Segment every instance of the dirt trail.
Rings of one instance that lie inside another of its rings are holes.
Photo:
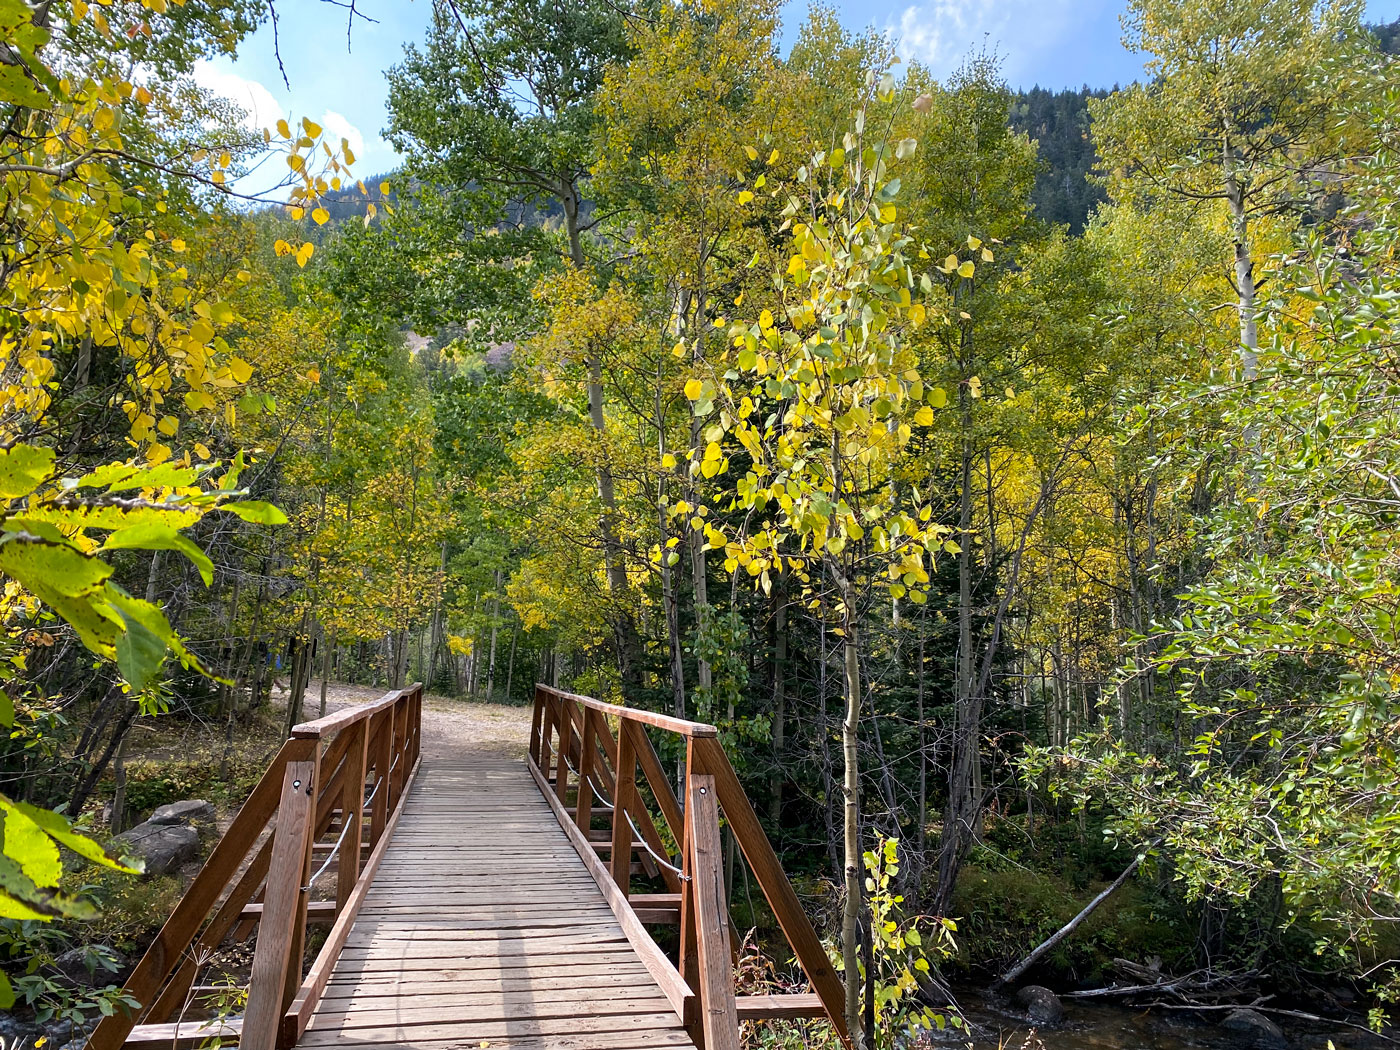
[[[426,760],[447,759],[472,751],[493,751],[523,757],[526,750],[530,721],[530,708],[521,706],[510,706],[454,699],[426,694],[423,705],[422,755]],[[331,682],[327,689],[327,713],[333,712],[349,706],[375,700],[387,690]],[[319,711],[320,682],[314,679],[306,689],[305,718],[315,718]]]

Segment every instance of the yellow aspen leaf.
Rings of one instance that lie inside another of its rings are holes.
[[[958,260],[956,254],[951,254],[945,259],[942,268],[945,273],[950,273],[956,270],[958,266]]]
[[[773,327],[773,316],[770,310],[764,308],[759,315],[759,324],[761,330],[766,331]]]
[[[933,388],[929,391],[928,402],[933,408],[938,409],[945,407],[948,401],[946,391],[941,388]]]
[[[673,347],[671,351],[672,356],[678,359],[683,358],[686,352],[686,347],[684,341],[678,341]]]
[[[388,196],[390,193],[390,184],[388,180],[383,180],[379,185],[379,192],[384,196]]]
[[[346,165],[353,165],[356,161],[356,157],[346,139],[342,138],[342,151]]]
[[[208,459],[211,455],[210,450],[202,443],[197,442],[194,446],[193,451],[200,459]]]
[[[754,185],[755,189],[763,188],[766,184],[766,175],[761,174],[754,180]]]
[[[983,247],[981,254],[982,262],[990,263],[994,261],[994,257],[993,252],[989,249]]]
[[[274,244],[274,251],[276,255],[280,257],[289,254],[292,250],[291,246],[285,239],[277,239]]]
[[[741,206],[745,205],[754,199],[754,195],[751,191],[745,190],[738,193],[738,202]]]
[[[307,135],[314,139],[322,134],[322,127],[305,116],[302,120],[302,125]]]
[[[315,383],[319,382],[320,376],[319,370],[315,368],[309,368],[306,373],[306,377],[311,383]]]
[[[138,86],[135,91],[135,96],[138,101],[143,104],[149,104],[153,99],[153,95],[148,89],[143,86]]]
[[[291,134],[290,128],[286,119],[278,119],[276,126],[278,133],[285,139],[291,139]]]
[[[158,424],[157,428],[161,433],[167,436],[172,436],[176,434],[179,428],[179,421],[175,416],[169,415],[165,415]]]
[[[974,251],[980,247],[982,243],[980,239],[970,234],[967,239],[967,245],[969,249]]]
[[[778,161],[780,155],[779,150],[775,148],[771,153],[768,159],[767,164],[771,166]]]
[[[685,395],[689,400],[695,401],[700,399],[703,389],[703,383],[698,379],[691,379],[685,384],[684,391]]]
[[[312,211],[312,217],[317,225],[324,225],[330,219],[329,212],[323,207],[319,207]]]
[[[961,263],[957,271],[960,277],[965,278],[973,278],[975,271],[975,265],[970,259]]]
[[[980,398],[982,393],[981,388],[982,384],[980,378],[976,376],[971,376],[968,381],[969,392],[973,398]]]
[[[758,156],[757,150],[752,145],[746,145],[744,148],[749,160],[753,161],[757,160]]]
[[[237,383],[244,384],[248,382],[251,378],[253,370],[251,365],[240,357],[235,357],[230,360],[229,365],[230,372]]]
[[[673,469],[677,464],[676,458],[672,453],[668,453],[662,456],[662,465],[663,469]]]
[[[298,266],[304,268],[314,253],[314,247],[310,242],[306,242],[297,250],[295,255]]]

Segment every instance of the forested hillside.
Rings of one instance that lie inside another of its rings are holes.
[[[195,59],[235,51],[268,12],[264,5],[0,0],[0,366],[0,495],[4,495],[3,878],[4,993],[27,1023],[79,1022],[122,1005],[124,967],[179,898],[178,873],[136,875],[121,833],[161,804],[195,796],[235,809],[283,736],[343,682],[394,688],[416,680],[454,703],[527,704],[535,682],[713,725],[845,975],[857,1047],[912,1046],[919,1027],[957,1017],[966,985],[1103,990],[1117,1001],[1186,1007],[1215,1019],[1243,1005],[1382,1029],[1400,985],[1398,627],[1400,102],[1392,26],[1368,32],[1353,2],[1131,0],[1126,33],[1146,64],[1142,82],[1111,90],[1014,91],[984,55],[942,78],[816,6],[784,54],[775,1],[434,0],[430,30],[389,73],[388,135],[405,166],[362,180],[352,149],[306,118],[250,134],[236,106],[196,86]],[[734,924],[768,951],[773,923],[728,840]],[[836,1046],[830,1032],[773,1020],[748,1031],[751,1046]],[[272,164],[287,175],[275,192],[246,196],[239,175]],[[1062,941],[1016,965],[1090,904]]]

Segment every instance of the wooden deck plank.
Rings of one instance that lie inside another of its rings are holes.
[[[694,1046],[664,992],[643,963],[595,881],[529,773],[518,760],[477,755],[460,763],[424,762],[353,927],[299,1046],[354,1046],[364,1050],[476,1048],[487,1042],[495,1050],[667,1050]]]

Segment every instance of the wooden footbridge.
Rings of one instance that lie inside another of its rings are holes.
[[[104,1018],[88,1042],[92,1049],[234,1045],[253,1050],[305,1046],[488,1048],[492,1050],[657,1050],[674,1047],[737,1050],[742,1019],[825,1016],[844,1037],[842,986],[801,907],[716,736],[716,728],[536,686],[528,757],[521,760],[482,750],[447,761],[421,761],[422,688],[417,685],[295,728],[126,983],[141,1009]],[[802,995],[735,995],[733,950],[720,862],[722,813],[812,988]],[[247,988],[209,984],[224,945],[255,942]],[[652,736],[669,734],[668,753],[685,755],[679,786],[668,779]]]

